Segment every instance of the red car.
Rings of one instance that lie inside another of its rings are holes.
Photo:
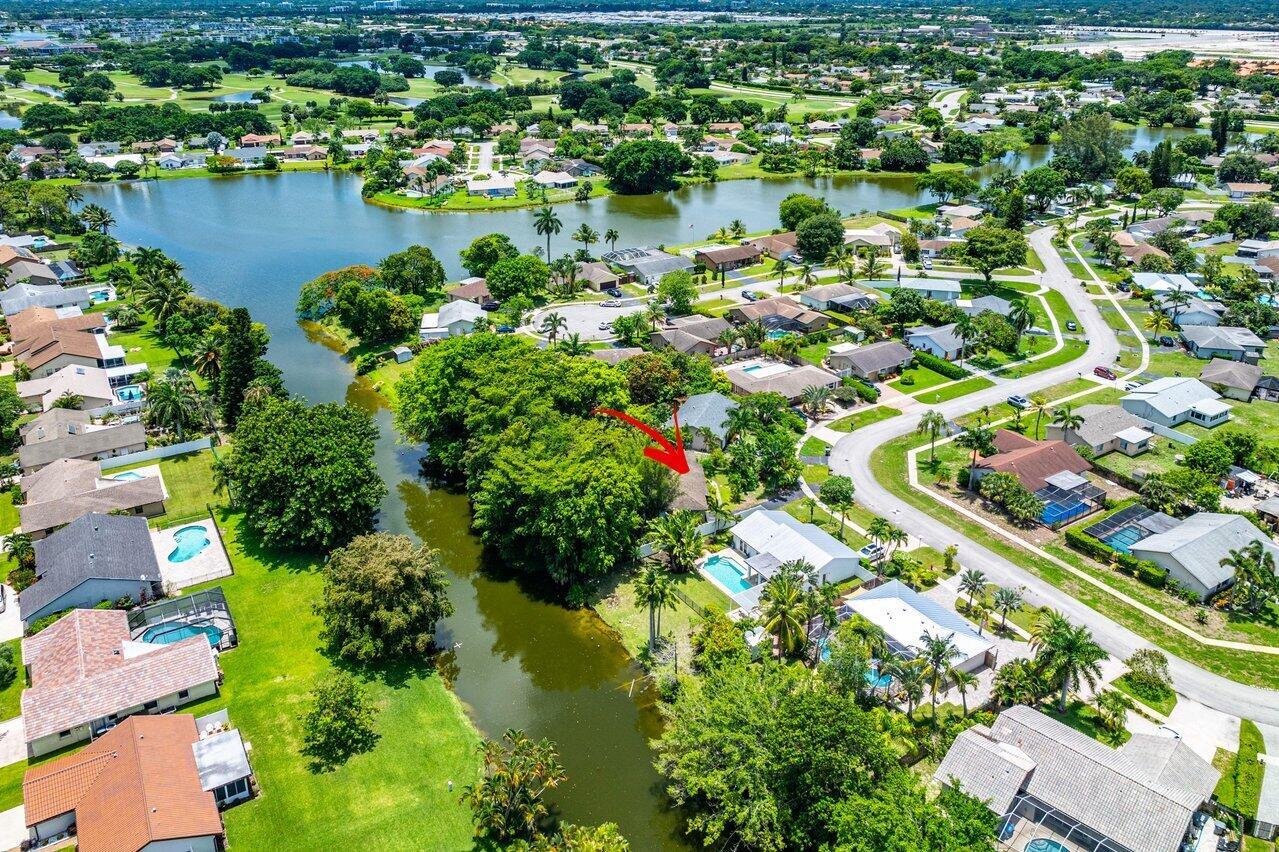
[[[1104,366],[1099,366],[1094,369],[1094,374],[1099,377],[1112,381],[1116,379],[1117,377],[1114,371]]]

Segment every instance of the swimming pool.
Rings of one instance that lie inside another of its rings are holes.
[[[1037,838],[1030,841],[1025,847],[1025,852],[1070,852],[1070,848],[1055,840],[1044,838]]]
[[[210,543],[207,529],[199,524],[179,529],[174,535],[176,546],[168,556],[168,561],[175,563],[185,562],[193,558],[203,551]]]
[[[1116,551],[1125,554],[1131,552],[1131,546],[1143,538],[1143,533],[1137,528],[1133,526],[1127,526],[1121,528],[1103,539],[1108,544]]]
[[[870,670],[866,672],[865,679],[868,685],[875,689],[883,689],[888,687],[892,682],[892,676],[888,674],[881,674],[878,667],[873,665]]]
[[[772,363],[759,363],[746,366],[742,368],[742,372],[754,378],[766,378],[782,374],[790,371],[794,368],[789,364],[778,362]]]
[[[128,471],[113,475],[109,478],[118,481],[132,481],[144,478],[142,475],[134,471]]]
[[[731,558],[720,554],[714,554],[705,561],[701,570],[732,594],[743,592],[751,588],[745,577],[746,570]]]
[[[144,392],[141,386],[137,385],[125,385],[116,390],[116,396],[123,401],[141,401],[144,397]]]
[[[222,629],[212,624],[194,624],[182,622],[172,621],[159,624],[149,628],[139,637],[142,641],[154,644],[171,644],[193,636],[205,635],[211,646],[217,646],[221,640],[223,633]]]
[[[105,302],[110,300],[110,293],[106,290],[94,290],[89,293],[90,301],[94,303],[101,302]]]
[[[768,331],[766,336],[770,340],[776,340],[791,336],[793,333],[789,331],[781,329],[773,329]]]

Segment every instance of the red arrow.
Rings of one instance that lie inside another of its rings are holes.
[[[672,415],[674,424],[675,438],[674,444],[655,428],[625,413],[610,409],[600,408],[592,413],[614,417],[638,429],[660,444],[661,448],[649,446],[644,448],[644,454],[651,459],[671,469],[679,475],[687,474],[691,469],[684,449],[676,409]]]

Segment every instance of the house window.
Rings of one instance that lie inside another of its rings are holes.
[[[72,735],[72,731],[71,730],[65,730],[58,733],[59,739],[66,738]]]
[[[149,701],[143,704],[143,711],[148,711],[156,709],[158,706],[158,701]]]
[[[183,689],[178,692],[177,696],[179,700],[186,700],[189,696],[189,690]]]

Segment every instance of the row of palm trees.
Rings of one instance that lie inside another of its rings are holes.
[[[551,237],[562,233],[563,223],[553,207],[547,205],[539,208],[534,215],[534,228],[537,234],[546,238],[546,257],[551,258]],[[616,250],[616,245],[621,236],[616,229],[610,227],[602,235],[587,223],[582,223],[572,235],[573,241],[582,243],[584,250],[588,253],[591,245],[602,241],[609,244],[612,250]]]

